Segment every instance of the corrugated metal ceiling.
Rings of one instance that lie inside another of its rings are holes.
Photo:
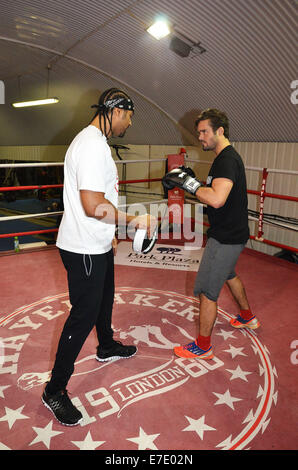
[[[99,92],[110,86],[120,86],[129,91],[136,104],[134,123],[122,142],[138,144],[193,144],[195,140],[193,129],[194,116],[204,108],[214,106],[227,111],[231,122],[231,140],[236,141],[297,141],[297,106],[291,100],[291,83],[298,78],[296,57],[297,35],[297,2],[293,0],[123,0],[114,1],[106,0],[17,0],[13,2],[1,0],[0,61],[0,78],[5,82],[7,104],[0,106],[0,145],[65,144],[91,118],[90,105],[97,101]],[[145,30],[159,14],[163,14],[182,33],[194,41],[200,41],[206,50],[204,54],[182,58],[169,49],[169,37],[158,41],[148,35]],[[47,64],[51,64],[50,81],[50,94],[60,97],[60,104],[45,109],[15,110],[10,107],[12,100],[40,97],[46,93]]]

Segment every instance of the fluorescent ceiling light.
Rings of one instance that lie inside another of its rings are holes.
[[[153,36],[158,40],[166,36],[171,32],[169,27],[166,21],[162,20],[158,20],[151,26],[147,29],[147,32]]]
[[[41,105],[58,103],[60,99],[56,98],[49,98],[45,99],[37,100],[21,102],[12,103],[12,106],[17,108],[22,107],[37,106]]]

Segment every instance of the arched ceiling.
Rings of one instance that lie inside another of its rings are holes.
[[[196,139],[193,126],[195,116],[205,107],[216,107],[226,111],[230,119],[232,141],[297,141],[297,106],[293,98],[295,82],[298,78],[296,49],[297,45],[297,2],[293,0],[50,0],[2,0],[0,24],[0,78],[5,84],[5,104],[0,105],[0,145],[35,145],[68,144],[76,133],[89,122],[93,114],[90,108],[103,90],[112,86],[120,87],[129,92],[136,105],[134,123],[120,143],[143,144],[196,144]],[[189,57],[181,57],[169,49],[170,37],[157,41],[145,31],[160,14],[164,15],[179,33],[202,45],[207,50],[202,54],[190,53]],[[10,103],[14,101],[46,97],[49,66],[49,96],[59,96],[59,104],[35,108],[13,109]]]

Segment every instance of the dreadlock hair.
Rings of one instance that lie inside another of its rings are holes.
[[[132,101],[128,95],[123,91],[119,89],[115,88],[110,88],[101,94],[99,98],[98,104],[92,105],[91,108],[98,108],[95,114],[90,122],[94,120],[96,116],[99,116],[99,126],[102,133],[107,137],[107,121],[109,124],[110,131],[112,131],[112,121],[114,108],[118,108],[126,110],[130,110],[134,111],[134,105]],[[102,127],[102,122],[101,117],[103,117],[103,130]]]

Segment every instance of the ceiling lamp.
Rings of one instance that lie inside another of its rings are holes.
[[[55,104],[59,102],[59,99],[55,97],[49,98],[49,92],[50,74],[51,66],[49,63],[47,66],[47,83],[46,98],[42,99],[34,100],[19,102],[12,103],[12,106],[16,108],[27,107],[38,106],[50,104]],[[18,76],[18,77],[19,95],[20,93],[20,82],[21,76]]]
[[[47,99],[34,100],[30,101],[18,102],[12,103],[12,106],[16,108],[24,107],[37,106],[49,104],[59,103],[59,99],[57,98],[45,98]]]
[[[170,34],[170,29],[166,21],[164,20],[158,20],[146,30],[151,35],[158,40]]]

